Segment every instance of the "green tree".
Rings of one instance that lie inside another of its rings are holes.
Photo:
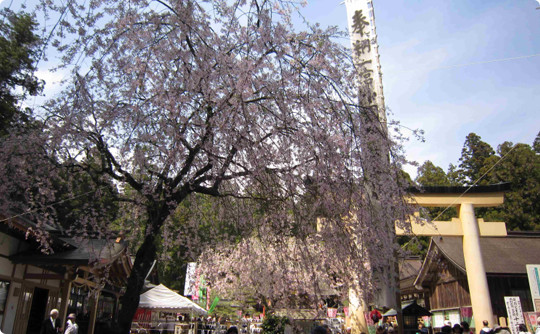
[[[189,250],[185,245],[186,243],[173,244],[166,238],[190,238],[197,241],[200,244],[205,244],[231,236],[237,235],[241,235],[241,232],[234,228],[233,225],[220,218],[218,214],[220,210],[220,200],[210,196],[201,194],[191,194],[185,201],[180,204],[172,215],[170,220],[164,227],[164,233],[158,236],[159,240],[158,245],[158,257],[162,260],[158,262],[158,269],[160,280],[166,285],[174,289],[183,291],[187,264],[189,262],[195,262],[200,254],[197,249],[193,249]],[[197,215],[197,225],[189,224],[189,219]]]
[[[289,323],[289,319],[286,317],[282,317],[274,315],[269,315],[264,318],[262,326],[262,332],[265,334],[281,334],[285,333],[285,326]]]
[[[28,108],[21,110],[20,104],[28,95],[35,96],[42,92],[44,83],[34,75],[41,42],[40,38],[34,32],[37,27],[37,23],[31,15],[24,13],[15,13],[7,8],[0,12],[1,21],[0,26],[0,135],[5,135],[10,127],[15,124],[28,122],[31,118],[31,112]]]
[[[418,173],[415,180],[421,187],[444,186],[454,186],[456,182],[452,178],[447,175],[441,167],[435,165],[429,160],[418,168]],[[456,217],[457,213],[455,208],[447,208],[432,207],[423,212],[427,213],[430,219],[434,220],[445,221],[451,220],[452,217]]]
[[[486,172],[491,167],[491,171],[486,175],[486,180],[492,183],[497,183],[506,182],[510,183],[510,190],[505,195],[505,203],[500,207],[487,210],[485,220],[497,220],[506,221],[508,230],[540,230],[540,157],[531,146],[523,143],[514,144],[510,142],[505,142],[497,147],[498,156],[494,156],[486,160],[486,164],[483,171]]]
[[[470,185],[473,184],[483,176],[482,169],[485,165],[487,159],[495,154],[493,148],[488,144],[482,141],[480,136],[479,136],[474,133],[470,133],[466,138],[459,161],[460,161],[459,167],[459,171],[466,185]],[[476,183],[480,185],[485,185],[490,183],[485,178]]]
[[[414,255],[420,255],[423,259],[427,252],[429,245],[430,237],[426,236],[411,236],[406,235],[402,236],[399,236],[396,238],[398,243],[403,251],[407,254]]]
[[[448,177],[442,168],[434,165],[431,161],[427,160],[418,168],[417,172],[417,176],[415,180],[419,185],[424,186],[450,186],[451,183]]]
[[[464,182],[459,170],[459,169],[456,165],[452,164],[450,164],[448,168],[447,176],[451,186],[462,186]]]
[[[510,183],[510,189],[505,195],[505,201],[503,205],[493,208],[476,208],[476,215],[488,221],[506,221],[508,230],[540,230],[540,208],[539,204],[540,184],[540,157],[537,153],[537,149],[522,143],[514,144],[510,142],[505,142],[498,146],[496,154],[490,145],[482,141],[478,135],[472,133],[467,136],[462,152],[459,168],[455,174],[454,178],[462,178],[466,184],[471,184],[476,180],[482,178],[477,184],[482,185],[502,183]],[[537,135],[533,145],[539,146],[540,140]]]
[[[451,186],[452,182],[448,176],[441,167],[434,165],[431,161],[427,160],[417,169],[417,176],[414,181],[421,187],[442,186]],[[412,254],[417,255],[424,256],[427,251],[429,243],[429,237],[421,236],[410,237],[408,236],[398,237],[398,242],[404,250]],[[436,207],[431,207],[429,208],[425,208],[421,213],[422,216],[431,220],[435,220],[444,221],[456,216],[456,212],[455,208],[450,208],[448,209]]]
[[[38,26],[34,16],[23,12],[16,13],[8,9],[2,9],[0,13],[0,137],[6,138],[9,132],[17,132],[25,137],[30,127],[37,128],[42,125],[32,117],[32,112],[29,108],[25,108],[21,105],[27,97],[41,94],[45,83],[35,76],[42,46],[42,40],[35,32]],[[68,162],[60,164],[52,152],[47,152],[47,157],[38,162],[42,165],[47,165],[49,170],[63,170],[54,177],[50,174],[48,178],[53,190],[48,194],[50,199],[50,209],[48,215],[53,214],[58,227],[66,231],[75,231],[79,234],[86,234],[97,235],[104,226],[89,226],[90,217],[97,218],[106,225],[116,218],[117,206],[113,200],[116,190],[111,181],[99,175],[87,173],[70,167]],[[32,199],[39,195],[35,188],[25,194],[25,190],[18,188],[11,188],[9,193],[3,195],[30,206]],[[9,210],[18,211],[14,206]],[[17,141],[12,138],[6,140]]]

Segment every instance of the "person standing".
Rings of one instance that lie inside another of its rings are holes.
[[[382,314],[374,307],[373,307],[369,314],[369,315],[372,320],[375,326],[376,325],[377,325],[379,321],[382,317]]]
[[[512,334],[508,328],[506,327],[504,328],[498,325],[495,325],[493,328],[493,329],[492,333],[499,334]]]
[[[452,328],[452,332],[455,334],[463,334],[463,329],[460,324],[457,324],[456,322]]]
[[[68,318],[67,323],[66,330],[64,334],[78,334],[78,325],[76,322],[76,317],[74,313],[70,313],[72,314],[69,314],[67,318]]]
[[[428,334],[429,332],[428,328],[426,328],[424,322],[419,322],[418,326],[418,330],[417,333],[420,334]]]
[[[530,331],[529,333],[525,324],[519,324],[518,326],[519,334],[530,334]]]
[[[487,334],[491,333],[492,329],[488,326],[489,324],[487,320],[484,320],[483,322],[483,326],[485,326],[481,329],[480,334]]]
[[[387,333],[389,329],[391,326],[393,330],[393,325],[391,321],[388,316],[383,316],[382,321],[382,326]]]
[[[59,318],[58,319],[59,311],[56,309],[52,309],[50,313],[50,317],[44,320],[43,325],[42,323],[40,334],[56,334],[60,333],[61,329],[61,322]]]
[[[466,334],[475,334],[471,331],[473,330],[470,330],[470,326],[468,322],[464,321],[462,323],[461,321],[461,326],[463,330],[463,333]]]

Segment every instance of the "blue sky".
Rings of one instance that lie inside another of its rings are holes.
[[[531,144],[540,130],[540,10],[535,9],[540,6],[535,0],[489,1],[467,1],[373,0],[383,78],[385,100],[392,113],[390,117],[399,120],[406,127],[425,130],[425,143],[413,139],[406,145],[407,157],[420,163],[429,160],[446,170],[450,163],[458,163],[465,138],[470,132],[475,132],[494,148],[505,141]],[[323,25],[337,25],[343,29],[347,27],[345,5],[333,0],[310,0],[302,12],[311,22],[319,22]],[[416,168],[410,166],[407,171],[415,175]]]
[[[493,0],[489,1],[441,0],[373,0],[381,61],[386,105],[391,111],[390,118],[398,120],[406,127],[425,130],[425,142],[420,142],[412,138],[406,145],[407,158],[421,163],[429,160],[446,170],[451,162],[457,164],[465,138],[470,132],[475,132],[494,148],[505,141],[531,144],[540,129],[540,11],[538,2],[534,0]],[[318,22],[324,25],[336,25],[345,30],[347,26],[346,8],[341,0],[308,0],[308,5],[302,9],[303,15],[312,22]],[[54,93],[58,87],[54,84],[66,74],[60,72],[46,72],[47,64],[42,62],[39,75],[46,80],[48,93]],[[0,0],[1,6],[16,5],[15,1]],[[405,168],[414,178],[416,167]],[[411,134],[404,127],[404,134]]]

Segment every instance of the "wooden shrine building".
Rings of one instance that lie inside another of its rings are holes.
[[[80,334],[88,334],[104,332],[118,312],[119,298],[121,296],[132,266],[125,243],[118,239],[101,239],[77,240],[69,238],[50,226],[46,227],[50,235],[51,254],[42,253],[40,246],[31,232],[36,224],[21,217],[7,221],[4,217],[0,217],[0,328],[2,332],[14,334],[38,334],[42,323],[52,309],[58,309],[60,318],[64,324],[68,313],[76,313]]]
[[[428,308],[433,314],[433,328],[442,327],[443,320],[451,320],[453,324],[456,320],[471,322],[472,312],[471,299],[463,251],[463,242],[461,237],[447,236],[445,237],[432,237],[428,252],[421,269],[412,285],[418,293],[423,293]],[[493,317],[487,320],[492,324],[501,317],[507,318],[504,296],[519,296],[524,313],[534,311],[526,269],[526,264],[538,263],[540,251],[540,233],[508,232],[508,236],[494,237],[480,237],[480,244],[481,252],[487,280]]]

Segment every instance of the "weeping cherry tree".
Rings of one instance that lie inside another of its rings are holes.
[[[397,154],[381,160],[380,154],[366,154],[372,140],[392,155],[395,145],[385,136],[376,133],[387,124],[370,124],[362,89],[350,51],[335,41],[345,36],[336,29],[306,24],[301,29],[292,23],[298,4],[293,1],[277,0],[184,1],[148,0],[119,1],[93,0],[56,2],[44,1],[38,9],[57,24],[49,24],[48,43],[60,53],[63,66],[73,71],[66,88],[45,105],[40,114],[43,126],[33,141],[25,134],[28,144],[10,148],[8,140],[3,143],[2,153],[32,149],[32,159],[20,154],[17,182],[40,175],[42,183],[27,181],[24,185],[50,197],[47,188],[56,168],[64,166],[112,181],[119,190],[117,197],[130,216],[121,227],[129,233],[140,228],[144,237],[138,246],[119,316],[120,332],[128,333],[145,277],[157,255],[157,241],[181,245],[188,258],[202,257],[210,286],[225,290],[239,284],[250,285],[257,295],[283,304],[309,300],[326,288],[342,292],[352,288],[370,288],[371,269],[394,255],[393,222],[404,221],[410,210],[404,201],[399,169],[401,161]],[[196,195],[217,197],[219,205],[211,212],[216,218],[205,240],[196,238],[202,215],[194,213],[178,225],[172,218],[178,206]],[[91,215],[77,223],[107,232],[108,222],[93,220]],[[40,220],[54,219],[54,207],[48,206]],[[39,206],[41,196],[33,196],[33,206]],[[38,155],[56,163],[44,164]],[[367,171],[376,176],[366,182]],[[225,223],[233,233],[223,233]],[[47,232],[42,231],[42,239],[46,244]]]

